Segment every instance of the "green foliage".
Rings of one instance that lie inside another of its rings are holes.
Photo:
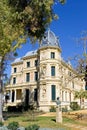
[[[29,126],[24,129],[26,130],[38,130],[39,128],[39,126],[35,124],[30,126]]]
[[[0,3],[0,56],[2,57],[6,56],[9,52],[12,52],[16,50],[16,47],[17,49],[20,45],[22,43],[26,40],[24,40],[24,36],[23,30],[21,24],[19,27],[19,24],[14,24],[14,27],[12,22],[11,24],[12,15],[13,15],[11,11],[11,7],[10,9],[7,4],[7,0],[1,0]],[[23,37],[19,37],[22,36],[23,36]]]
[[[71,102],[70,104],[70,108],[73,110],[80,110],[80,107],[77,102]]]
[[[67,1],[65,0],[59,0],[60,3],[63,4]]]
[[[4,125],[4,123],[2,122],[0,122],[0,127]]]
[[[37,39],[41,40],[42,37],[47,28],[52,21],[53,20],[57,17],[56,16],[53,10],[53,4],[54,6],[55,0],[42,0],[44,1],[40,0],[8,0],[8,6],[12,8],[12,13],[13,13],[12,17],[12,21],[13,25],[16,24],[23,25],[24,30],[25,34],[29,34],[27,35],[31,38],[31,42],[33,38],[33,41]],[[60,2],[62,4],[66,1],[64,0],[60,0],[56,1],[56,2]]]
[[[19,128],[19,123],[14,121],[10,123],[9,123],[7,127],[8,129],[13,130],[17,130],[18,126]]]
[[[62,112],[68,112],[67,106],[66,106],[62,108]]]
[[[56,107],[55,106],[51,106],[50,111],[51,112],[56,112]]]
[[[87,91],[85,91],[82,89],[79,91],[75,91],[75,93],[74,98],[77,99],[83,98],[87,99]]]

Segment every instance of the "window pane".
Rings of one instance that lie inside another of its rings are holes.
[[[27,62],[27,67],[30,67],[30,62]]]
[[[17,68],[14,68],[14,73],[18,72],[17,71]]]
[[[13,84],[16,84],[16,77],[14,77],[13,80]]]
[[[26,73],[26,82],[29,82],[30,80],[30,73]]]
[[[52,84],[51,89],[52,101],[56,100],[56,92],[55,85],[53,85]]]
[[[38,66],[38,60],[35,60],[35,66]]]
[[[55,53],[53,52],[51,52],[51,58],[54,59],[55,57]]]
[[[34,89],[34,101],[37,101],[37,89]]]
[[[55,66],[52,66],[51,69],[51,76],[55,76]]]
[[[38,79],[38,72],[35,72],[35,81],[39,80]]]

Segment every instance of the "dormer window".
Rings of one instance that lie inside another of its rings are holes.
[[[14,73],[18,72],[17,71],[17,68],[14,68]]]
[[[51,52],[51,59],[54,59],[55,57],[55,52]]]

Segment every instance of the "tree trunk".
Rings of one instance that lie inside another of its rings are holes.
[[[2,122],[3,121],[2,110],[2,77],[0,73],[0,121]]]
[[[82,98],[80,96],[80,107],[82,107]]]
[[[2,122],[3,121],[3,117],[2,110],[3,106],[1,105],[3,105],[2,100],[2,92],[3,82],[3,78],[2,80],[3,76],[3,64],[4,66],[3,61],[4,61],[2,57],[0,64],[0,121]]]
[[[2,107],[2,92],[0,92],[0,122],[4,121],[3,120]]]

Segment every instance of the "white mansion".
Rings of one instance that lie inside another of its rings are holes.
[[[15,106],[19,103],[25,101],[27,105],[28,104],[34,103],[38,106],[39,110],[48,111],[49,111],[50,107],[52,106],[56,106],[56,102],[57,97],[60,97],[61,102],[62,106],[69,106],[70,104],[70,102],[74,101],[74,91],[77,90],[79,91],[80,89],[85,88],[84,81],[79,77],[77,73],[73,68],[70,63],[67,63],[62,59],[61,54],[61,48],[60,48],[58,39],[52,31],[48,30],[45,34],[44,38],[43,38],[39,48],[38,50],[28,52],[26,55],[21,58],[16,59],[12,64],[11,81],[9,85],[7,86],[6,87],[6,93],[9,94],[9,98],[7,102],[7,106]]]

